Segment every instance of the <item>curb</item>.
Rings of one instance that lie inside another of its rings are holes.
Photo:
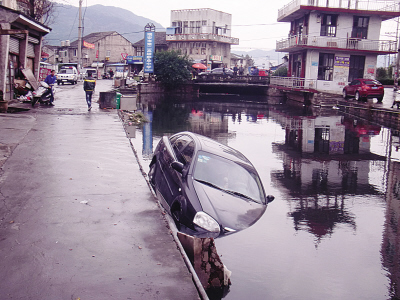
[[[197,289],[202,300],[209,300],[205,290],[200,281],[181,243],[177,235],[178,231],[173,220],[161,205],[156,196],[151,186],[146,173],[145,173],[138,157],[137,152],[134,147],[129,136],[126,131],[125,125],[121,116],[122,112],[118,109],[118,116],[121,122],[125,132],[126,136],[128,139],[132,150],[134,154],[140,170],[149,188],[149,190],[157,204],[167,223],[172,235],[175,242],[180,252],[189,271],[192,275],[192,278],[196,288]]]

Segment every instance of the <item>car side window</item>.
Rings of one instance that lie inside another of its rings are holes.
[[[191,141],[183,150],[181,153],[183,158],[185,159],[186,163],[190,163],[192,160],[194,152],[195,145],[193,141]]]
[[[180,154],[180,153],[192,140],[189,136],[183,135],[179,137],[173,142],[173,149],[178,160],[183,163],[186,163],[186,161],[182,161],[183,159]]]

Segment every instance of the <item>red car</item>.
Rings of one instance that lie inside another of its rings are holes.
[[[357,101],[369,98],[377,98],[378,102],[382,102],[384,94],[384,87],[379,81],[371,79],[354,79],[352,82],[343,88],[343,98],[354,97]]]

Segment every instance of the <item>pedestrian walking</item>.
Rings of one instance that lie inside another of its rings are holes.
[[[86,94],[86,100],[88,107],[88,111],[90,111],[92,107],[91,104],[92,96],[95,88],[96,82],[94,78],[92,76],[92,72],[88,72],[88,77],[85,78],[84,83],[84,90]]]
[[[52,70],[50,74],[46,76],[44,82],[48,84],[50,88],[49,87],[48,92],[45,93],[50,93],[50,100],[49,104],[50,106],[54,106],[53,101],[54,103],[54,98],[53,87],[57,79],[55,75],[55,70]]]

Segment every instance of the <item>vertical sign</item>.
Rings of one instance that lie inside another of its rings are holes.
[[[145,33],[145,43],[144,64],[144,73],[154,73],[154,64],[153,64],[155,45],[155,32],[153,31],[148,31],[146,32]]]

